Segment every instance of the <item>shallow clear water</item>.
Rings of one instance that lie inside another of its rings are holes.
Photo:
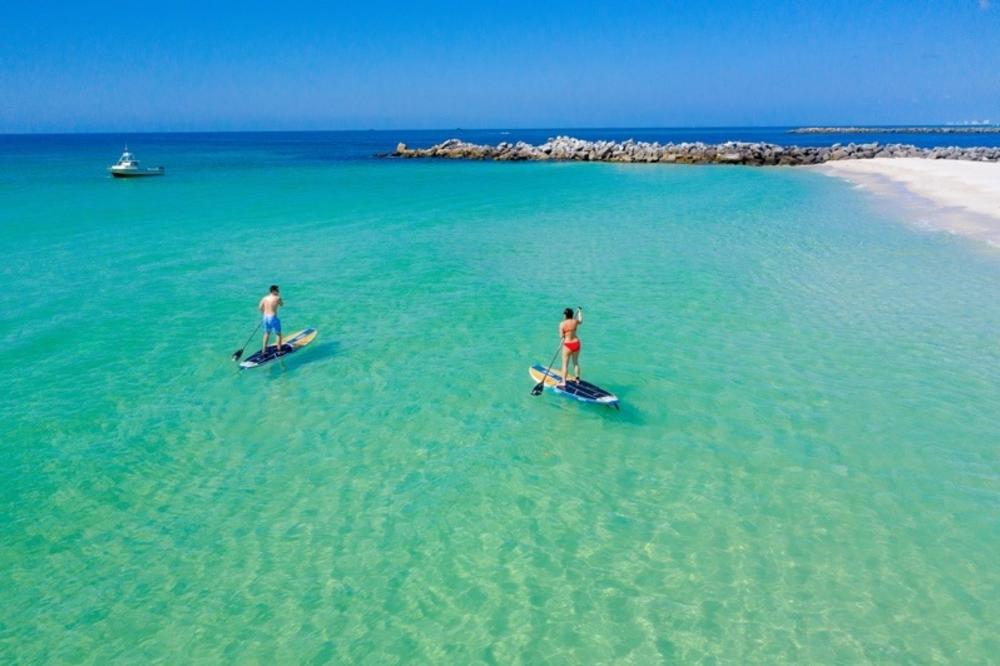
[[[144,162],[167,164],[166,178],[115,182],[101,172],[118,155],[118,138],[21,138],[0,150],[0,239],[7,304],[0,313],[4,397],[0,404],[0,656],[22,662],[254,661],[499,663],[654,662],[986,662],[1000,651],[1000,418],[1000,255],[961,239],[920,230],[890,215],[844,183],[806,170],[638,165],[405,162],[353,159],[404,137],[332,138],[324,151],[305,140],[223,135],[199,142],[180,136],[130,146]],[[551,396],[531,398],[527,366],[551,357],[562,307],[585,306],[583,375],[622,397],[621,413]],[[239,374],[228,358],[256,324],[255,303],[270,282],[282,284],[286,330],[317,326],[318,341],[280,364]]]

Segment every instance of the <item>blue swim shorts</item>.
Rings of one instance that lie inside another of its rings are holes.
[[[279,318],[276,316],[265,316],[263,320],[263,325],[266,333],[271,334],[281,334],[281,324]]]

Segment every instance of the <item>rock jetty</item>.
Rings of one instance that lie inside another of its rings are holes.
[[[668,143],[589,141],[559,135],[540,145],[503,142],[496,145],[480,145],[451,139],[427,148],[411,148],[400,142],[391,156],[405,158],[435,158],[510,161],[581,161],[645,163],[708,164],[736,164],[760,166],[781,165],[812,165],[830,161],[890,157],[913,157],[933,159],[955,159],[977,161],[1000,161],[1000,147],[946,147],[922,148],[911,145],[871,143],[823,146],[783,146],[767,143],[728,142],[719,144],[691,143]]]

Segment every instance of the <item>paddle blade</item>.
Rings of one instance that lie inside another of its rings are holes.
[[[544,387],[544,382],[540,382],[534,386],[531,391],[531,396],[537,396],[542,394]]]
[[[238,361],[241,358],[243,351],[242,349],[233,353],[231,357],[234,362]]]

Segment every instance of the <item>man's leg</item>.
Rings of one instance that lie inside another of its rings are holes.
[[[265,332],[263,336],[263,340],[262,353],[266,353],[267,348],[269,339],[269,333],[266,329]]]
[[[277,340],[277,353],[280,354],[284,352],[282,352],[283,342],[283,337],[280,328],[276,334]]]

